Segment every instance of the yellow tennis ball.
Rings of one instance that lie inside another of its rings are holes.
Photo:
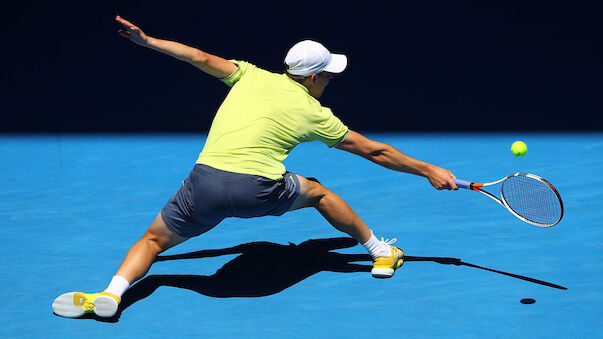
[[[521,157],[524,156],[527,152],[527,145],[522,141],[516,141],[512,144],[511,148],[511,152],[517,157]]]

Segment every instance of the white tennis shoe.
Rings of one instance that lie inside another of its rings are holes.
[[[117,296],[107,292],[88,294],[80,292],[70,292],[61,295],[55,299],[52,305],[54,313],[62,317],[75,318],[80,317],[88,313],[93,313],[101,317],[110,317],[116,314],[120,300]]]

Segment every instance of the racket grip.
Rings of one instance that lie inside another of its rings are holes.
[[[453,179],[454,183],[460,188],[466,189],[470,189],[471,182],[459,179]]]

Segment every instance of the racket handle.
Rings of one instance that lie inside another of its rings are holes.
[[[472,184],[471,182],[459,179],[453,179],[454,183],[460,188],[467,189],[471,189],[470,185]]]

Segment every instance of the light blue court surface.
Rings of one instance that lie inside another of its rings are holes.
[[[120,316],[103,323],[94,319],[71,320],[52,315],[51,303],[57,295],[71,291],[97,292],[105,288],[128,249],[140,236],[188,174],[204,142],[204,135],[0,135],[0,256],[1,260],[0,293],[0,337],[61,338],[183,337],[232,338],[596,338],[603,332],[603,134],[366,134],[374,139],[392,144],[405,153],[450,169],[460,178],[477,181],[492,181],[517,171],[539,174],[555,185],[564,199],[565,215],[560,225],[544,229],[523,223],[488,198],[471,191],[435,191],[424,178],[389,171],[356,156],[315,143],[300,145],[285,162],[290,171],[316,178],[344,198],[379,236],[399,238],[396,244],[406,252],[407,261],[391,280],[376,280],[367,273],[370,264],[362,247],[344,238],[314,210],[302,210],[275,217],[227,220],[211,231],[169,250],[141,282],[124,294]],[[530,149],[524,158],[514,158],[509,150],[512,141],[522,138]],[[531,305],[519,302],[527,297],[537,301]]]

